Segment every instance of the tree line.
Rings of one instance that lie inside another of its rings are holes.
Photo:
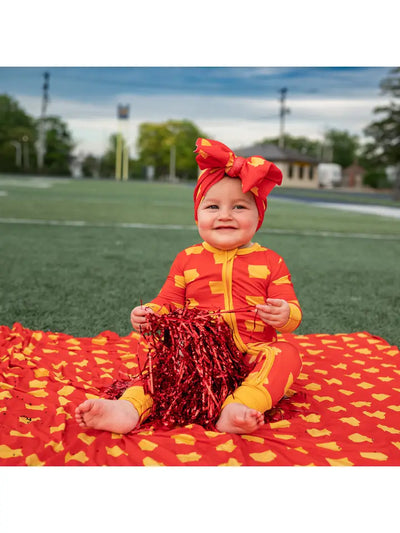
[[[389,96],[389,104],[373,109],[377,118],[363,130],[366,140],[342,130],[332,129],[326,132],[323,142],[285,134],[284,146],[321,160],[337,163],[345,168],[356,162],[366,170],[364,182],[373,187],[388,187],[385,168],[391,166],[397,168],[397,188],[400,189],[400,67],[391,70],[386,78],[381,81],[380,87],[383,94]],[[27,114],[12,97],[5,94],[0,96],[0,172],[58,175],[63,176],[71,175],[71,169],[77,158],[72,153],[76,146],[67,125],[60,117],[50,116],[43,119],[35,119]],[[189,120],[170,120],[160,124],[145,122],[139,126],[137,145],[138,157],[129,161],[129,178],[141,178],[146,176],[146,169],[153,168],[155,177],[169,176],[172,154],[176,154],[173,171],[180,179],[193,180],[197,178],[197,166],[193,156],[194,142],[197,137],[210,137]],[[90,154],[85,155],[80,162],[83,175],[89,177],[115,177],[116,133],[109,137],[108,147],[100,158]],[[36,153],[40,129],[45,126],[45,154],[42,168],[38,168]],[[278,144],[279,138],[264,138],[256,144],[270,143]]]
[[[42,120],[33,118],[22,109],[16,100],[5,94],[0,94],[0,172],[25,173],[38,173],[52,175],[70,175],[70,166],[73,158],[72,153],[75,145],[67,125],[58,116],[49,116]],[[42,168],[38,168],[37,155],[37,144],[39,140],[39,131],[43,125],[45,129],[45,144],[46,148]]]
[[[207,137],[206,133],[202,132],[195,124],[188,120],[169,120],[164,123],[143,123],[139,125],[137,144],[138,158],[129,160],[129,178],[145,178],[148,167],[153,167],[155,177],[162,178],[170,176],[170,170],[171,158],[175,158],[175,175],[183,180],[195,180],[197,176],[197,166],[193,152],[195,148],[194,144],[197,137]],[[88,154],[83,161],[82,166],[83,175],[87,177],[115,177],[116,143],[117,134],[112,134],[109,139],[107,151],[99,158]]]

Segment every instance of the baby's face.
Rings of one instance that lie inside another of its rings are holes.
[[[228,250],[249,246],[257,228],[259,217],[254,197],[251,192],[243,193],[241,179],[225,177],[210,188],[198,208],[198,228],[201,238],[217,249]]]

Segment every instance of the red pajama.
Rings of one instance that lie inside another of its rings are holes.
[[[254,244],[248,247],[226,251],[215,248],[204,242],[188,248],[179,253],[172,265],[167,279],[158,296],[147,305],[159,313],[167,313],[169,309],[182,307],[187,303],[191,307],[224,312],[223,316],[230,328],[236,345],[248,361],[256,365],[240,386],[226,398],[223,406],[233,402],[241,403],[263,412],[269,409],[278,402],[300,373],[301,361],[298,350],[288,342],[277,342],[277,334],[275,329],[261,321],[254,312],[255,304],[265,304],[267,298],[278,298],[286,300],[290,307],[290,316],[286,325],[279,330],[285,333],[293,331],[301,322],[301,310],[292,285],[290,273],[284,261],[277,253],[258,244]],[[128,388],[121,398],[132,402],[144,419],[144,411],[151,406],[151,398],[145,394],[141,386]]]

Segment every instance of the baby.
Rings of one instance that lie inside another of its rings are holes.
[[[206,139],[197,139],[196,159],[201,171],[194,193],[195,217],[202,242],[180,252],[174,260],[166,281],[159,294],[152,302],[134,308],[131,314],[132,327],[138,331],[146,331],[149,313],[167,313],[169,309],[182,307],[189,301],[189,306],[224,311],[223,316],[230,328],[236,345],[253,369],[237,389],[224,400],[215,428],[221,432],[251,434],[264,424],[264,412],[272,408],[282,397],[300,373],[301,359],[296,347],[289,342],[277,339],[277,331],[286,333],[294,331],[300,324],[302,313],[292,285],[290,273],[283,260],[277,253],[254,242],[253,237],[262,224],[267,204],[266,197],[275,185],[282,182],[282,172],[273,164],[258,156],[247,158],[238,157],[222,143]],[[76,419],[80,426],[121,433],[127,433],[143,422],[150,411],[152,400],[141,383],[127,389],[119,400],[92,399],[84,402],[76,408]]]

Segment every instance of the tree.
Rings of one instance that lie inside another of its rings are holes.
[[[305,155],[316,158],[320,158],[322,145],[320,141],[312,140],[307,138],[303,136],[298,137],[294,137],[288,134],[284,134],[284,148],[295,150]],[[278,136],[273,138],[266,138],[262,140],[260,144],[273,144],[277,146],[279,145],[279,140]]]
[[[101,157],[99,167],[99,173],[101,177],[111,178],[115,178],[116,153],[117,134],[113,134],[109,136],[108,142],[108,146],[106,151]]]
[[[38,138],[38,129],[40,122],[27,114],[19,105],[17,101],[5,94],[0,96],[0,171],[11,172],[30,172],[37,171],[36,143]],[[70,166],[74,144],[67,126],[58,116],[45,118],[46,138],[46,149],[43,172],[47,174],[60,175],[70,175]]]
[[[354,163],[358,156],[358,152],[360,147],[358,135],[351,135],[348,131],[331,129],[325,133],[325,143],[331,146],[332,152],[332,162],[341,165],[344,169]]]
[[[158,124],[150,123],[142,123],[139,127],[139,134],[137,144],[140,163],[147,166],[154,166],[157,177],[169,175],[171,156],[175,150],[176,163],[175,170],[177,176],[184,179],[196,179],[198,170],[193,152],[195,148],[195,142],[198,137],[207,137],[207,135],[201,132],[196,125],[187,120],[170,120],[166,122]]]
[[[380,86],[382,94],[386,94],[390,96],[391,100],[386,106],[379,106],[374,109],[374,113],[383,117],[371,123],[365,128],[364,133],[373,140],[367,143],[364,152],[365,158],[376,168],[389,166],[393,166],[397,168],[397,176],[395,184],[395,198],[400,200],[400,66],[391,70],[388,76],[381,81]]]
[[[84,158],[82,162],[82,175],[86,177],[99,177],[99,169],[100,163],[99,158],[96,157],[91,154],[87,154]]]
[[[7,172],[27,172],[35,167],[34,161],[34,146],[37,136],[33,118],[28,115],[19,105],[17,101],[3,93],[0,97],[0,171]]]
[[[49,116],[44,119],[45,121],[46,140],[45,149],[44,166],[43,173],[50,175],[71,175],[70,165],[72,158],[72,152],[75,146],[67,125],[57,116]]]
[[[290,136],[289,134],[284,134],[284,144],[285,148],[295,150],[305,155],[319,159],[324,159],[329,152],[329,161],[339,164],[344,168],[351,165],[356,160],[359,147],[358,137],[350,134],[346,131],[332,129],[326,132],[325,137],[323,141],[309,139],[303,136],[297,137]],[[262,140],[260,144],[272,144],[279,145],[279,137]]]

